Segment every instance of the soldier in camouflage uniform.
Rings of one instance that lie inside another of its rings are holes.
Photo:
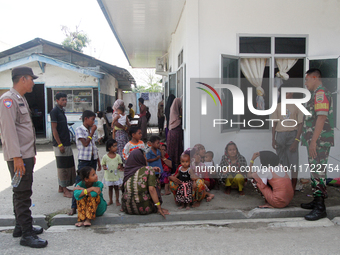
[[[324,203],[324,199],[327,198],[326,181],[326,175],[327,165],[330,147],[334,145],[333,107],[331,93],[322,85],[321,78],[321,71],[318,69],[311,69],[306,72],[305,84],[308,90],[311,90],[312,96],[307,105],[307,110],[312,114],[305,116],[301,141],[303,146],[306,146],[308,155],[309,168],[311,172],[311,183],[314,199],[311,203],[301,204],[301,208],[313,210],[305,216],[305,220],[317,220],[327,216]]]

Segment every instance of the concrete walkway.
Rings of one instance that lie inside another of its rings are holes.
[[[105,214],[94,221],[94,225],[111,224],[130,224],[160,222],[196,221],[207,220],[253,219],[272,218],[302,217],[309,212],[298,207],[301,202],[307,202],[311,200],[311,190],[308,184],[302,192],[297,191],[295,196],[289,207],[282,209],[258,209],[257,206],[264,203],[263,199],[253,189],[249,183],[245,188],[245,196],[239,196],[238,192],[234,189],[230,195],[224,194],[222,189],[210,191],[215,194],[215,198],[210,202],[202,201],[200,208],[192,208],[188,211],[179,209],[175,204],[173,195],[163,196],[163,207],[168,209],[171,214],[164,220],[161,216],[156,214],[144,216],[125,215],[125,213],[121,213],[116,205],[110,205]],[[33,188],[32,205],[31,209],[35,220],[35,224],[42,226],[46,228],[52,225],[73,225],[77,220],[76,216],[69,216],[66,214],[70,208],[72,199],[63,197],[63,194],[58,193],[57,171],[56,170],[55,159],[51,144],[37,146],[37,163],[35,168]],[[12,203],[12,189],[10,183],[10,177],[6,162],[3,161],[2,151],[0,151],[0,226],[14,226],[14,221]],[[340,215],[340,193],[338,188],[332,187],[328,187],[329,197],[326,201],[328,217],[330,219]],[[104,146],[99,146],[99,152],[101,158],[106,152]],[[105,187],[103,191],[104,198],[108,201],[108,189]],[[103,171],[97,173],[100,181],[103,177]],[[74,145],[73,148],[75,159],[77,158],[77,151]]]

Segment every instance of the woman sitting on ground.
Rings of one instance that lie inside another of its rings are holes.
[[[242,172],[241,171],[243,167],[244,169],[247,165],[246,159],[240,154],[236,145],[234,142],[230,141],[227,145],[225,149],[225,153],[222,157],[220,164],[221,169],[225,169],[229,170],[225,173],[221,170],[220,175],[220,180],[226,187],[225,193],[229,195],[231,192],[231,188],[239,189],[239,195],[245,195],[243,190],[244,184],[246,181],[246,171]]]
[[[293,198],[294,192],[291,181],[287,173],[279,162],[279,157],[274,153],[270,151],[263,151],[254,153],[254,154],[250,163],[250,169],[254,168],[253,167],[254,161],[257,157],[260,157],[262,168],[257,171],[248,173],[248,178],[253,178],[251,181],[256,190],[260,192],[265,199],[265,204],[258,208],[282,208],[287,206]]]
[[[162,200],[160,193],[160,188],[158,180],[155,174],[155,171],[160,171],[159,167],[151,167],[147,166],[147,160],[144,151],[140,149],[135,149],[130,154],[125,164],[123,185],[122,204],[122,209],[126,214],[143,215],[159,212],[165,219],[165,215],[169,214],[168,210],[161,208]]]
[[[204,164],[205,166],[204,161],[205,163],[206,150],[203,144],[197,144],[193,147],[198,150],[198,153],[200,157],[200,162]],[[210,171],[209,174],[207,171],[207,176],[205,180],[205,184],[207,185],[208,189],[212,190],[215,186],[216,182],[214,178],[210,175]]]

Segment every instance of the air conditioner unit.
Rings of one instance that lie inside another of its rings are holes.
[[[161,57],[157,58],[156,63],[156,74],[163,75],[168,75],[168,54],[165,55]]]

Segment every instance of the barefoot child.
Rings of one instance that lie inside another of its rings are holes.
[[[84,167],[89,166],[96,170],[98,165],[98,171],[101,171],[101,166],[97,148],[95,143],[97,140],[97,136],[95,133],[97,126],[93,123],[95,123],[95,113],[89,110],[85,110],[82,115],[83,125],[79,126],[76,130],[76,141],[78,152],[78,171]],[[72,215],[76,213],[77,205],[75,197],[73,195],[72,202],[71,211],[67,214]],[[75,187],[81,180],[78,173],[76,178]]]
[[[165,152],[167,151],[167,147],[166,144],[162,143],[160,143],[161,159],[162,164],[163,168],[163,173],[161,177],[161,184],[164,184],[165,186],[165,195],[169,195],[171,194],[170,190],[169,177],[171,174],[172,165],[172,161],[169,157],[169,155]],[[163,179],[163,183],[162,181]]]
[[[187,210],[190,209],[190,204],[192,201],[192,183],[190,173],[190,156],[187,154],[182,153],[180,160],[181,164],[177,174],[174,175],[174,177],[181,181],[176,192],[176,201],[177,203],[181,203],[181,207],[179,208],[186,208]]]
[[[113,189],[115,190],[116,202],[116,206],[120,206],[119,199],[119,186],[123,183],[122,180],[121,171],[123,171],[122,160],[119,154],[117,154],[117,141],[113,139],[109,139],[106,143],[106,148],[107,154],[103,156],[101,163],[103,167],[104,171],[104,176],[103,181],[109,188],[109,200],[108,205],[114,204],[113,203]]]
[[[207,151],[205,154],[204,160],[204,164],[206,167],[207,171],[209,171],[210,180],[213,179],[218,179],[218,176],[215,170],[215,164],[213,160],[214,156],[214,153],[211,151]],[[219,189],[219,185],[218,181],[216,181],[214,187],[214,188],[218,190]]]
[[[74,190],[74,195],[77,201],[78,215],[78,221],[75,225],[78,227],[83,226],[91,226],[91,220],[94,220],[98,216],[103,215],[106,210],[107,206],[106,202],[103,198],[102,192],[103,186],[102,182],[98,181],[98,177],[96,173],[96,170],[88,166],[85,166],[79,170],[79,175],[82,181],[78,183]]]

